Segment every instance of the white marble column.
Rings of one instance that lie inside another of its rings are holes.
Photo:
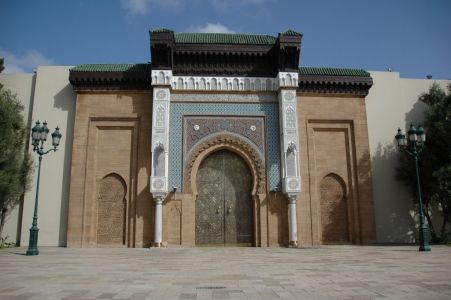
[[[155,213],[154,242],[154,247],[161,247],[162,245],[162,205],[164,197],[162,196],[156,196],[155,198],[154,196],[155,206]]]
[[[289,203],[289,235],[290,239],[289,244],[290,247],[296,247],[298,246],[297,235],[297,219],[296,208],[297,196],[293,195],[290,195],[288,199]]]

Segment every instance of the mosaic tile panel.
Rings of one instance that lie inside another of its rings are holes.
[[[267,156],[267,168],[268,188],[271,190],[280,185],[280,151],[278,103],[178,103],[171,103],[170,113],[169,156],[169,188],[176,187],[180,190],[182,189],[183,157],[183,116],[266,116]]]
[[[184,156],[202,139],[214,133],[225,131],[232,132],[247,138],[256,145],[263,155],[265,152],[265,134],[264,117],[198,117],[189,116],[185,117],[184,134]]]

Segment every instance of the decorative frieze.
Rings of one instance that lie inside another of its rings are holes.
[[[196,76],[172,76],[171,86],[173,90],[186,90],[217,91],[276,91],[279,87],[279,78],[257,77],[218,77]],[[166,79],[165,74],[160,74],[161,81]]]
[[[171,85],[172,79],[172,70],[152,70],[152,84],[153,86],[158,85]]]
[[[279,72],[277,78],[278,83],[278,87],[297,87],[298,85],[298,75],[300,75],[296,72]]]
[[[228,94],[210,93],[206,94],[202,93],[171,93],[171,102],[206,102],[229,103],[277,103],[277,95],[273,94]]]

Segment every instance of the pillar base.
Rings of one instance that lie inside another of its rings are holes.
[[[38,234],[39,230],[36,225],[34,225],[30,228],[29,232],[30,231],[29,245],[26,254],[28,256],[34,256],[39,255],[39,252],[37,244],[38,242]]]
[[[299,243],[296,241],[290,241],[288,247],[289,248],[299,248]]]
[[[153,242],[151,246],[153,248],[166,248],[167,246],[168,245],[164,242],[160,242],[160,243]]]

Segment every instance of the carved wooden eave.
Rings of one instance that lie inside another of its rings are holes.
[[[333,94],[349,94],[361,96],[366,96],[373,84],[373,80],[370,76],[366,77],[352,76],[335,76],[313,75],[307,75],[299,74],[299,85],[298,90],[299,92],[310,93]]]
[[[106,91],[129,90],[151,90],[151,77],[150,66],[148,72],[136,71],[138,72],[130,71],[78,71],[70,70],[69,80],[75,91]]]
[[[215,76],[268,77],[276,77],[279,71],[295,71],[298,67],[300,50],[301,34],[291,31],[287,34],[282,32],[278,37],[263,35],[221,34],[175,33],[167,29],[158,29],[150,32],[152,61],[155,69],[167,70],[171,69],[174,75]]]

